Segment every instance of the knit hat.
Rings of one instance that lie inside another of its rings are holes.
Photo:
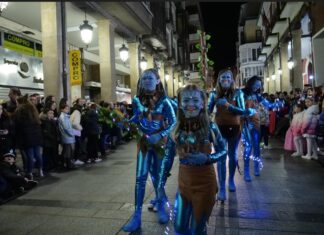
[[[16,156],[11,149],[10,151],[2,155],[2,159],[4,159],[6,157],[11,157],[16,158]]]

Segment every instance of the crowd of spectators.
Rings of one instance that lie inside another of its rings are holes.
[[[46,176],[51,172],[60,172],[73,169],[85,164],[91,164],[100,162],[104,159],[121,144],[126,142],[133,138],[128,120],[132,113],[132,107],[126,103],[115,103],[102,101],[98,104],[79,98],[74,101],[71,108],[66,99],[62,98],[57,106],[56,97],[50,95],[42,98],[39,94],[22,95],[18,88],[11,88],[9,92],[9,101],[0,103],[0,201],[19,193],[25,192],[38,184],[36,180]],[[22,169],[17,166],[16,161],[17,157],[21,157]]]

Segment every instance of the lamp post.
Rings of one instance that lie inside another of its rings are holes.
[[[140,67],[142,71],[143,72],[147,67],[147,61],[145,57],[143,55],[140,61]]]
[[[120,59],[125,63],[126,61],[129,57],[129,51],[127,47],[126,48],[125,44],[122,44],[122,46],[119,50]]]
[[[3,12],[3,10],[7,8],[8,4],[8,2],[0,2],[0,15],[1,17],[1,13]]]
[[[80,28],[81,37],[82,41],[87,45],[90,43],[91,43],[93,35],[93,27],[89,24],[87,19],[86,18],[86,11],[85,13],[85,20],[84,20],[82,25],[80,25],[79,30]]]

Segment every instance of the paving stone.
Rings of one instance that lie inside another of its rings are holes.
[[[77,170],[63,173],[55,173],[41,181],[39,186],[19,198],[4,205],[0,206],[0,235],[25,234],[36,235],[41,234],[52,235],[91,234],[95,235],[102,234],[106,235],[125,234],[120,228],[129,220],[134,211],[134,191],[136,160],[136,146],[133,141],[109,155],[107,160],[100,163],[81,167]],[[323,234],[324,228],[324,166],[315,161],[308,161],[298,158],[292,158],[282,150],[282,143],[272,141],[273,149],[262,150],[264,167],[259,178],[252,175],[252,182],[245,182],[239,172],[234,176],[237,188],[236,192],[227,192],[227,199],[224,204],[216,202],[211,215],[208,226],[208,235],[218,234],[249,235],[260,234],[264,235],[305,234]],[[143,208],[142,230],[133,234],[149,235],[173,235],[173,221],[161,226],[157,221],[157,214],[146,209],[155,195],[150,179],[148,178]],[[178,159],[175,159],[174,165],[166,186],[166,191],[169,201],[171,215],[178,186]],[[239,157],[239,164],[243,169],[243,162]]]

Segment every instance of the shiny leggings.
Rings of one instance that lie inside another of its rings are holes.
[[[157,188],[163,188],[165,187],[168,176],[172,168],[174,160],[174,158],[176,154],[176,149],[175,142],[169,137],[166,144],[165,151],[165,156],[163,157],[162,164],[159,170],[158,169],[159,175],[159,182],[156,188],[155,187],[156,196],[156,200],[158,197]],[[154,186],[154,175],[151,174],[151,179]],[[153,167],[153,165],[150,166]],[[165,200],[167,200],[166,197]]]
[[[141,212],[144,198],[145,194],[145,188],[148,175],[150,172],[153,185],[159,201],[162,201],[166,197],[165,194],[164,185],[161,183],[160,172],[162,164],[162,158],[160,159],[154,149],[149,149],[148,151],[144,152],[140,149],[137,156],[136,178],[135,193],[135,212]]]
[[[199,223],[196,223],[196,221],[193,215],[193,209],[191,204],[188,204],[184,205],[184,200],[179,192],[177,192],[174,208],[175,218],[174,224],[175,228],[176,235],[207,235],[207,230],[206,226],[207,220],[206,216],[202,216]]]
[[[261,159],[260,158],[260,130],[253,125],[253,124],[248,121],[244,124],[244,127],[242,133],[244,149],[243,158],[244,156],[244,164],[245,168],[248,168],[249,166],[250,157],[252,153],[252,148],[253,150],[253,158],[255,165],[259,163]]]
[[[240,139],[240,134],[238,137],[223,139],[226,140],[229,160],[229,179],[234,181],[234,177],[238,159],[237,150],[238,150],[238,146]],[[225,158],[218,162],[217,163],[217,167],[219,184],[220,190],[225,189],[226,173],[226,158]]]

